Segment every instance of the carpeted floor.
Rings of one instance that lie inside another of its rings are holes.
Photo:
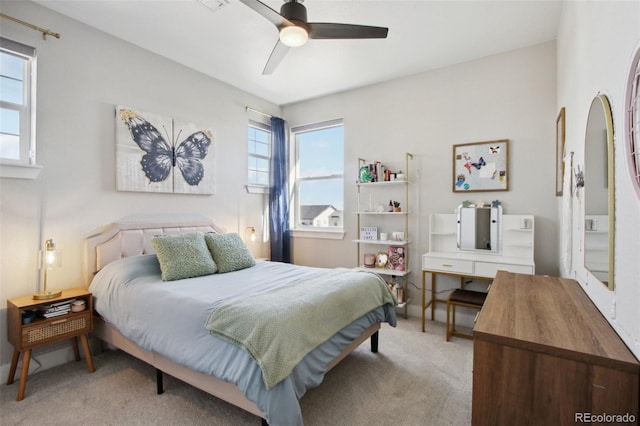
[[[427,322],[427,333],[421,333],[419,319],[399,319],[397,329],[384,325],[380,333],[379,354],[372,354],[367,341],[330,372],[320,386],[307,392],[301,401],[305,426],[336,425],[469,425],[471,417],[472,344],[470,340],[455,338],[445,343],[443,323]],[[3,426],[18,425],[260,425],[258,418],[177,380],[165,376],[165,394],[155,395],[155,369],[120,351],[109,351],[94,358],[96,373],[88,374],[84,361],[70,363],[34,374],[28,378],[25,400],[15,402],[18,380],[10,386],[0,385],[0,422]]]

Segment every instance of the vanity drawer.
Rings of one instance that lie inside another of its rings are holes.
[[[447,258],[425,257],[423,259],[423,269],[453,273],[472,274],[473,272],[473,261]]]
[[[484,277],[488,277],[492,278],[496,276],[497,271],[502,270],[514,273],[533,274],[533,270],[532,266],[526,265],[519,265],[499,263],[482,262],[476,261],[475,266],[474,275]]]

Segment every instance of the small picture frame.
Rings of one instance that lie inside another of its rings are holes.
[[[507,191],[509,187],[509,169],[508,159],[509,139],[453,145],[453,192]]]
[[[556,176],[555,180],[556,184],[555,190],[556,196],[563,196],[564,165],[565,147],[565,107],[562,107],[556,120]]]

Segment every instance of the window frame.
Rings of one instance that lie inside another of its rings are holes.
[[[300,170],[299,166],[300,152],[298,135],[311,132],[337,127],[342,127],[344,132],[344,119],[334,119],[321,122],[291,127],[290,132],[291,138],[294,142],[291,147],[293,151],[291,156],[295,161],[293,169],[291,189],[292,199],[292,205],[290,223],[291,232],[294,237],[301,237],[327,239],[343,239],[346,232],[345,229],[345,219],[344,208],[342,212],[342,227],[321,227],[309,225],[303,225],[299,223],[300,209],[300,200],[299,191],[301,182],[335,179],[341,178],[344,190],[344,162],[342,166],[342,173],[335,173],[326,175],[311,177],[299,177]],[[343,207],[344,205],[344,191],[343,189]],[[343,138],[343,151],[344,149],[344,136]]]
[[[20,133],[19,137],[20,151],[20,159],[0,158],[0,177],[31,179],[36,179],[42,167],[36,164],[36,108],[37,64],[36,49],[32,47],[0,36],[0,49],[3,53],[24,59],[23,82],[23,95],[24,105],[15,104],[11,102],[0,100],[0,107],[18,112],[20,116]]]
[[[247,147],[247,172],[251,171],[250,162],[250,158],[258,158],[267,160],[268,168],[267,175],[269,176],[271,172],[271,157],[273,150],[273,145],[271,129],[270,125],[265,123],[253,120],[249,120],[247,130],[252,127],[264,131],[268,133],[268,155],[266,156],[261,155],[249,152]],[[247,182],[246,188],[248,193],[263,194],[269,194],[269,184],[264,185],[256,183],[249,182],[247,174]],[[247,134],[247,142],[249,138]]]

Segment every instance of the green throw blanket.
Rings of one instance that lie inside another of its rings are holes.
[[[268,390],[288,376],[305,355],[359,317],[384,304],[395,306],[396,301],[383,279],[374,273],[362,272],[341,268],[332,270],[321,276],[300,282],[295,285],[276,289],[262,294],[249,296],[240,300],[221,304],[212,311],[205,326],[211,333],[243,348],[254,358],[261,368],[265,384]]]

